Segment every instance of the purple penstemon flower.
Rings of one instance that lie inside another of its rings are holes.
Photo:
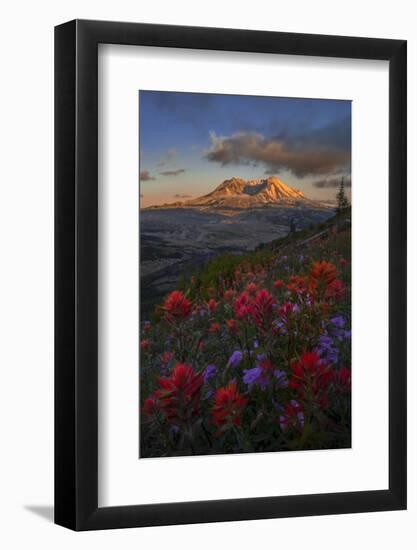
[[[338,348],[333,346],[333,338],[332,338],[326,334],[320,336],[319,340],[318,345],[315,350],[323,360],[324,359],[331,363],[336,362],[338,358],[338,354],[339,352]]]
[[[331,324],[329,325],[328,330],[332,337],[340,341],[340,342],[351,337],[351,330],[345,330],[346,321],[344,317],[340,316],[336,316],[330,320]]]
[[[278,369],[274,370],[274,377],[277,379],[278,387],[283,388],[289,387],[288,386],[288,380],[287,376],[285,372]]]
[[[286,334],[287,332],[285,324],[282,320],[276,320],[272,322],[273,326],[273,329],[274,333]]]
[[[259,354],[257,357],[256,367],[249,369],[245,369],[243,372],[243,382],[249,386],[250,389],[254,385],[258,385],[264,390],[268,386],[269,380],[267,369],[265,368],[267,360],[265,354]]]
[[[340,341],[341,341],[345,339],[346,331],[341,329],[333,329],[332,331],[331,329],[331,333],[334,338]]]
[[[345,320],[343,316],[339,315],[332,318],[330,321],[334,326],[340,329],[344,328],[345,324],[346,324]]]
[[[227,366],[229,366],[233,368],[237,367],[239,365],[243,358],[243,354],[241,351],[237,350],[233,352],[228,361]]]
[[[256,366],[250,369],[245,369],[243,372],[243,382],[249,386],[250,388],[257,384],[262,390],[265,390],[271,381],[271,373],[275,377],[278,383],[278,386],[283,388],[288,386],[288,380],[285,372],[277,369],[272,372],[272,365],[269,360],[267,360],[265,355],[258,355]]]
[[[203,375],[204,379],[205,384],[206,383],[213,377],[217,374],[217,367],[214,365],[213,364],[209,364],[206,368]]]
[[[332,338],[326,335],[322,335],[319,339],[319,344],[321,347],[326,348],[331,347],[333,340]]]
[[[263,378],[263,370],[260,366],[249,369],[245,369],[243,372],[243,382],[248,385],[252,385],[256,384],[265,385],[265,381]]]

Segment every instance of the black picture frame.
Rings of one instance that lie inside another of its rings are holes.
[[[55,27],[55,523],[74,530],[87,530],[270,518],[394,510],[406,509],[406,112],[406,41],[212,28],[205,28],[97,21],[75,20]],[[389,489],[383,490],[301,495],[111,507],[98,507],[98,313],[98,45],[106,43],[211,50],[216,50],[379,60],[389,61],[389,401]]]

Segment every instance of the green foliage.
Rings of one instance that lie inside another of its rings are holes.
[[[273,253],[270,247],[266,247],[254,251],[243,254],[235,254],[229,253],[223,254],[215,258],[203,266],[199,271],[194,274],[195,280],[195,287],[206,289],[212,289],[217,290],[220,283],[224,284],[233,281],[236,269],[243,264],[248,266],[265,265],[271,260]],[[186,291],[189,285],[189,280],[181,279],[179,289]]]

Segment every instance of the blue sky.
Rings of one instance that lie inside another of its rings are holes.
[[[349,193],[351,157],[351,101],[280,98],[150,91],[139,91],[140,122],[140,173],[141,205],[146,206],[196,197],[209,192],[226,179],[235,176],[247,179],[277,175],[286,183],[303,191],[310,198],[333,199],[340,179],[344,175]]]

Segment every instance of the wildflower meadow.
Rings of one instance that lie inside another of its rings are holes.
[[[184,279],[155,309],[148,319],[141,319],[140,351],[140,457],[152,457],[346,448],[351,446],[351,260],[350,224],[333,218],[321,228],[314,228],[271,243],[244,255],[223,254]]]

